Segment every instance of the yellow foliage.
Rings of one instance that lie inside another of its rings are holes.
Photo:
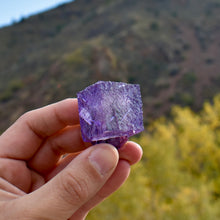
[[[90,213],[87,219],[91,220],[95,219],[116,220],[189,220],[215,220],[220,219],[220,94],[214,98],[213,103],[205,103],[202,111],[196,114],[189,108],[174,107],[172,111],[172,119],[160,118],[153,123],[147,128],[147,132],[140,137],[135,139],[144,148],[144,154],[142,162],[132,168],[130,178],[120,190],[114,194]]]
[[[204,109],[203,113],[204,121],[209,125],[211,129],[215,129],[220,127],[220,94],[216,96],[213,101],[215,103],[212,105],[209,103],[208,102],[204,104]]]

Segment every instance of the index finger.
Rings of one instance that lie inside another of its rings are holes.
[[[78,104],[77,99],[66,99],[64,100],[47,106],[39,109],[28,112],[22,116],[7,130],[0,136],[0,157],[4,157],[18,159],[30,159],[38,149],[45,138],[56,133],[57,132],[67,126],[77,124],[79,123],[78,108]]]

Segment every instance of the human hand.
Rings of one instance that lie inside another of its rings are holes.
[[[0,220],[11,219],[40,220],[38,219],[57,220],[65,220],[69,219],[80,220],[84,219],[90,210],[108,196],[119,188],[123,182],[127,179],[131,165],[139,161],[142,155],[142,150],[135,142],[127,142],[122,148],[117,151],[114,147],[108,144],[102,144],[89,146],[82,141],[81,136],[79,123],[77,99],[67,99],[62,101],[27,113],[22,116],[7,130],[0,137]]]

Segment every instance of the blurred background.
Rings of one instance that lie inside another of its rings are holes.
[[[214,220],[220,219],[220,97],[220,30],[220,0],[86,0],[64,1],[35,1],[28,2],[19,0],[7,5],[7,3],[0,3],[0,78],[0,134],[22,114],[27,111],[69,97],[76,97],[77,92],[89,85],[99,80],[109,80],[140,84],[143,99],[145,131],[140,136],[133,138],[144,147],[144,156],[141,162],[132,169],[130,179],[121,189],[90,213],[87,219],[113,219],[126,220],[135,219],[166,220],[181,219],[185,220],[208,219]]]

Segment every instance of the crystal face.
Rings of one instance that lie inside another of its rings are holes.
[[[142,101],[141,98],[140,86],[136,84],[130,84],[119,82],[104,81],[100,81],[96,83],[79,92],[77,95],[78,101],[80,122],[81,128],[82,137],[85,142],[100,143],[108,143],[112,144],[117,147],[119,147],[127,141],[129,137],[134,135],[144,130],[143,121]]]

